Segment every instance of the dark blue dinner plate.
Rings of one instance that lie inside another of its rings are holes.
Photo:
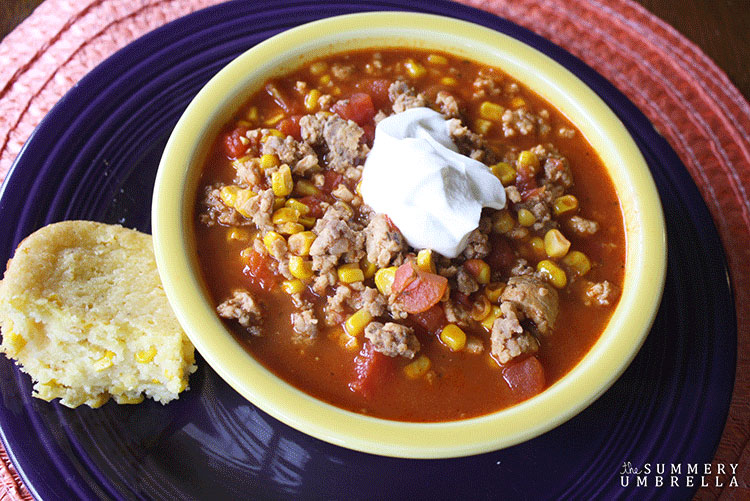
[[[707,208],[677,155],[635,106],[595,71],[557,46],[504,19],[448,1],[300,1],[229,2],[193,14],[153,31],[115,54],[90,73],[58,103],[32,135],[16,161],[0,195],[0,262],[6,262],[21,239],[43,225],[65,219],[92,219],[149,231],[151,194],[160,154],[178,117],[202,85],[235,56],[275,33],[322,17],[369,10],[410,10],[441,14],[478,23],[507,34],[543,51],[575,73],[603,98],[627,126],[645,156],[657,184],[666,215],[669,255],[665,294],[652,331],[632,365],[608,392],[575,418],[540,437],[504,450],[466,458],[443,460],[409,460],[379,457],[340,448],[304,435],[265,414],[236,393],[203,362],[190,381],[191,390],[166,407],[148,400],[141,405],[70,409],[31,398],[31,381],[5,358],[0,359],[0,430],[5,447],[31,492],[40,499],[68,499],[421,498],[588,499],[690,497],[701,478],[688,479],[688,465],[710,463],[726,419],[734,379],[736,340],[734,305],[721,245]],[[677,488],[658,487],[655,470],[647,479],[647,486],[637,487],[635,477],[621,474],[626,463],[641,469],[647,464],[681,465]]]

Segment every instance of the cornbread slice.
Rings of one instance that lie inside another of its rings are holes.
[[[65,221],[41,228],[23,241],[10,261],[0,286],[0,327],[2,334],[1,351],[15,360],[34,380],[33,395],[47,401],[59,397],[64,405],[73,408],[84,403],[95,408],[113,398],[119,403],[140,403],[145,395],[162,403],[178,398],[178,393],[187,389],[188,375],[195,371],[194,348],[183,332],[167,301],[156,267],[151,236],[119,226],[87,221]]]

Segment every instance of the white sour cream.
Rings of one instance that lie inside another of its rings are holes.
[[[431,249],[449,258],[457,257],[466,247],[469,234],[478,227],[482,207],[501,209],[506,205],[505,191],[501,183],[483,163],[459,153],[448,131],[447,121],[442,115],[428,108],[413,108],[386,118],[377,124],[373,147],[365,162],[360,190],[364,201],[377,212],[386,214],[401,231],[409,245],[418,249]]]

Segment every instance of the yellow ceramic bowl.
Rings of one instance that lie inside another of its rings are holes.
[[[241,55],[215,76],[193,100],[177,124],[166,147],[157,176],[153,202],[153,235],[158,266],[168,298],[187,334],[210,366],[243,396],[274,417],[295,428],[330,443],[375,454],[416,458],[436,458],[468,455],[499,449],[533,438],[571,418],[599,397],[621,374],[634,357],[648,333],[660,301],[665,273],[666,246],[663,216],[657,192],[644,159],[624,127],[609,108],[584,83],[549,57],[510,37],[470,23],[429,15],[391,12],[358,14],[326,19],[289,30],[262,43]],[[194,248],[192,215],[201,165],[221,127],[264,81],[323,55],[360,48],[393,46],[427,48],[446,51],[501,68],[550,102],[574,122],[602,158],[617,189],[626,219],[627,261],[622,297],[604,333],[585,357],[570,373],[540,394],[516,406],[485,416],[460,421],[437,423],[407,423],[374,418],[346,411],[318,400],[294,388],[264,368],[240,346],[218,318],[200,279]]]

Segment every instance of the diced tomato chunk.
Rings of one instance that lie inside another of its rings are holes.
[[[297,141],[301,141],[301,131],[300,127],[299,122],[301,115],[293,115],[284,119],[278,124],[277,129],[282,133],[286,135],[291,136]]]
[[[361,126],[372,122],[376,112],[371,96],[365,93],[355,93],[347,99],[336,102],[330,109],[345,119],[351,120]]]
[[[354,378],[347,384],[350,390],[361,395],[366,398],[370,398],[391,370],[392,362],[391,358],[381,353],[375,351],[371,343],[366,342],[359,353],[354,360]]]
[[[415,313],[409,317],[431,334],[437,334],[448,324],[443,307],[439,304],[435,304],[434,306],[420,313]]]
[[[386,79],[368,79],[360,82],[356,85],[357,88],[370,95],[374,105],[377,109],[381,109],[390,103],[388,90],[393,81]]]
[[[503,377],[515,396],[520,400],[529,398],[541,392],[544,388],[546,384],[546,379],[544,369],[538,358],[534,356],[530,356],[518,362],[512,362],[505,366],[502,371]]]
[[[524,166],[519,166],[517,171],[516,180],[516,185],[522,196],[525,200],[524,194],[527,194],[538,187],[537,181],[531,168]]]
[[[250,277],[254,284],[257,284],[263,291],[271,291],[275,286],[277,282],[277,278],[271,267],[272,265],[271,258],[267,255],[259,253],[253,250],[249,254],[246,266],[244,267],[243,272],[246,276]]]
[[[245,137],[248,130],[246,127],[238,127],[231,131],[232,132],[225,133],[222,139],[222,143],[226,154],[230,157],[237,158],[243,155],[246,151],[248,146],[241,141],[240,137]]]
[[[398,268],[395,274],[391,290],[397,296],[396,300],[405,312],[412,314],[424,312],[439,302],[447,290],[448,283],[447,278],[439,275],[419,270],[411,259]]]
[[[343,175],[336,172],[330,170],[326,170],[324,174],[324,182],[321,188],[326,194],[330,194],[337,186],[343,182]]]
[[[324,213],[321,203],[324,201],[318,196],[311,195],[300,198],[299,201],[307,206],[310,210],[309,215],[313,217],[318,218],[323,217]]]
[[[375,137],[375,126],[372,124],[366,124],[362,126],[364,131],[364,135],[363,137],[364,143],[371,147],[373,145]]]

